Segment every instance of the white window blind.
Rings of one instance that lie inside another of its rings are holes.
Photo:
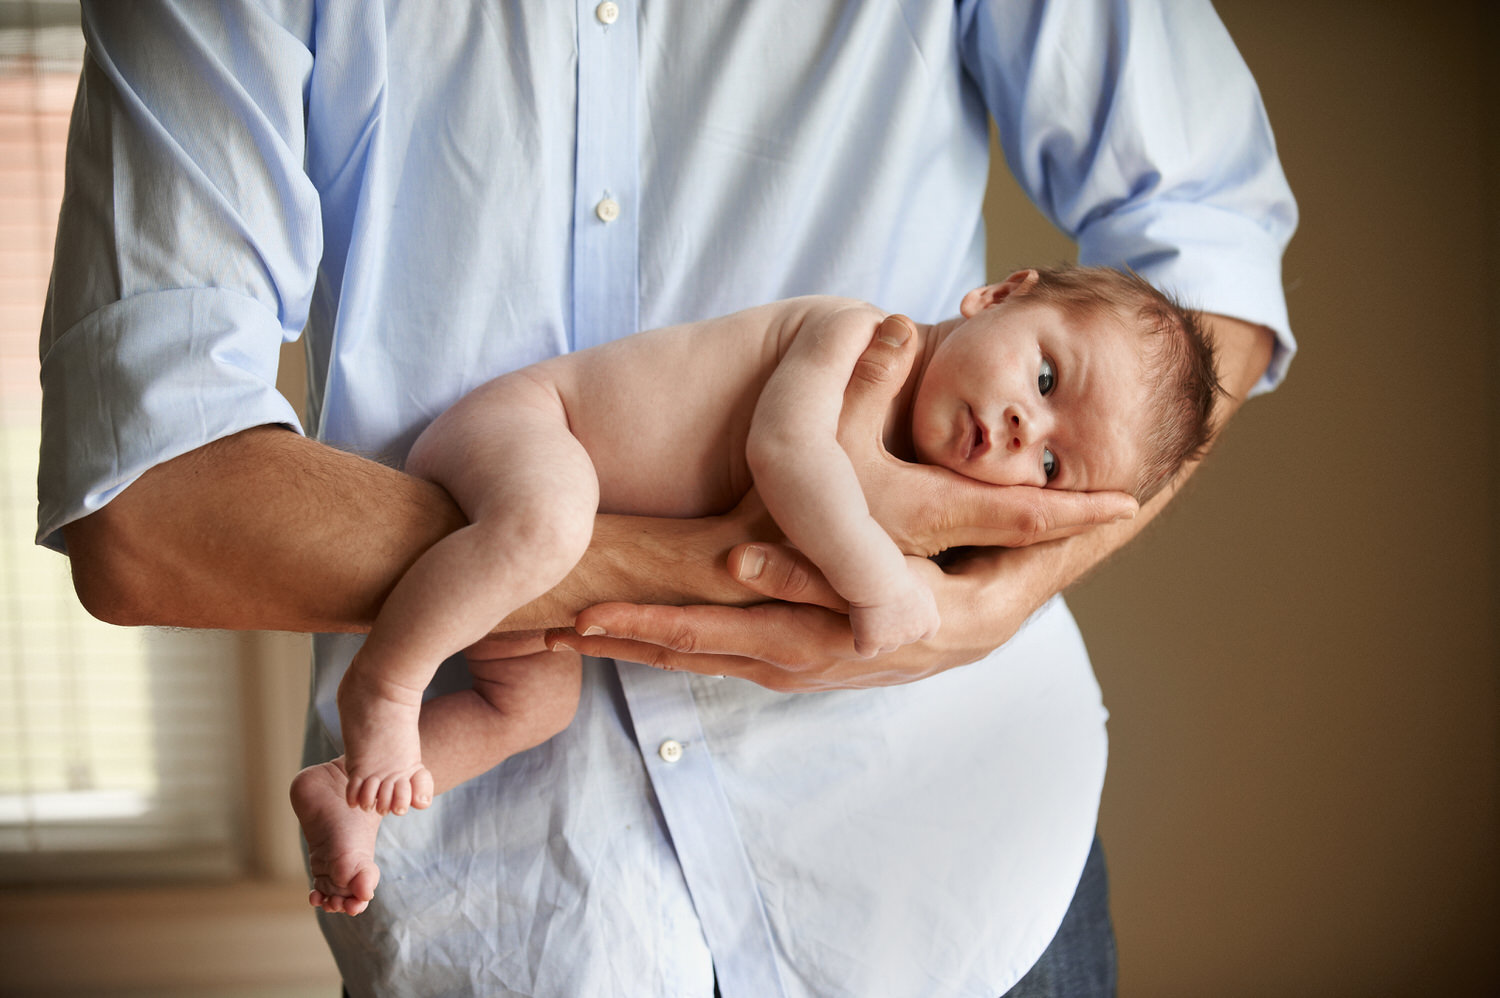
[[[240,869],[242,812],[238,637],[217,632],[174,632],[110,627],[89,617],[74,597],[66,559],[34,546],[40,400],[37,343],[62,189],[66,130],[84,49],[74,2],[0,2],[0,882],[232,875]]]

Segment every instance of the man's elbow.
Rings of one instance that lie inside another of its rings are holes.
[[[153,623],[145,594],[145,585],[150,576],[149,568],[131,553],[135,549],[129,538],[127,525],[105,508],[63,527],[69,557],[74,588],[80,603],[94,617],[107,623],[123,626],[136,626]]]

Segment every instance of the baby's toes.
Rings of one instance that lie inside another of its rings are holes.
[[[389,812],[398,815],[405,814],[410,807],[413,794],[412,784],[410,780],[403,779],[395,782],[389,796]]]
[[[400,787],[405,781],[401,776],[384,777],[379,783],[373,801],[374,810],[381,815],[389,814],[392,809],[392,804]]]
[[[435,791],[434,780],[429,770],[425,766],[420,768],[413,776],[411,782],[411,806],[418,809],[425,809],[431,804]]]
[[[381,786],[381,780],[377,777],[371,776],[364,779],[361,783],[357,797],[357,807],[367,811],[375,810]]]

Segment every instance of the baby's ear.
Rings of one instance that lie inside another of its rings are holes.
[[[1034,268],[1015,272],[1003,281],[971,290],[964,297],[960,306],[961,315],[966,318],[972,317],[985,309],[999,304],[1008,298],[1023,295],[1030,291],[1040,278],[1038,272]]]

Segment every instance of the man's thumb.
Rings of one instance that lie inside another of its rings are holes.
[[[823,575],[810,560],[794,549],[783,545],[751,542],[732,548],[728,560],[729,570],[741,584],[764,596],[783,601],[814,604],[847,613],[848,603],[833,590]]]
[[[872,418],[878,428],[883,423],[885,412],[907,377],[912,362],[915,327],[910,319],[903,315],[891,314],[882,321],[870,343],[856,363],[844,399],[844,418],[847,422],[852,416],[857,423]]]

